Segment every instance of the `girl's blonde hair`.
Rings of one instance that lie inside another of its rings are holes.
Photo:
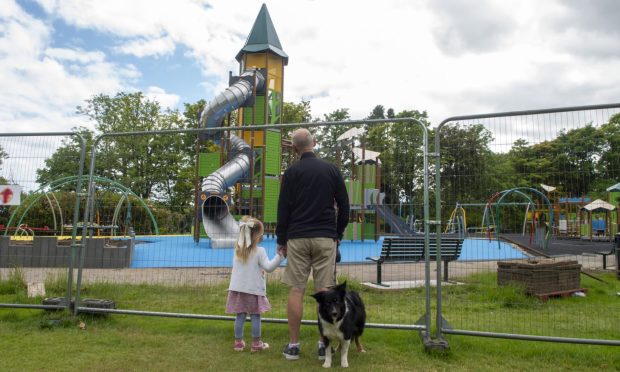
[[[264,232],[264,227],[261,221],[250,216],[243,216],[239,223],[240,230],[238,239],[235,245],[235,254],[242,262],[246,261],[251,253],[260,241]]]

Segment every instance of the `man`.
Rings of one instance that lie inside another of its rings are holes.
[[[313,151],[316,141],[308,129],[302,128],[294,131],[292,135],[293,148],[300,159],[284,172],[278,204],[278,220],[276,230],[278,249],[287,253],[288,262],[282,281],[290,286],[287,309],[290,341],[284,348],[283,355],[289,360],[299,359],[300,346],[299,336],[303,310],[303,298],[311,269],[316,293],[324,291],[336,284],[336,260],[337,246],[342,238],[345,227],[348,223],[349,203],[345,183],[339,170],[336,166],[318,158]],[[325,348],[323,342],[319,340],[319,360],[325,359]]]

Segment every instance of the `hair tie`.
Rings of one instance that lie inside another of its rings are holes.
[[[248,221],[243,221],[239,223],[240,233],[238,238],[237,245],[242,248],[246,248],[252,245],[251,238],[251,230],[254,226],[254,220],[250,220]]]

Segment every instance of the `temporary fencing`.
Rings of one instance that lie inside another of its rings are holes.
[[[68,132],[52,132],[48,133],[0,133],[0,179],[2,199],[0,221],[0,278],[3,282],[2,294],[13,301],[0,301],[0,307],[59,309],[68,308],[72,302],[75,260],[80,244],[76,238],[79,226],[80,200],[85,194],[82,189],[85,183],[82,177],[85,159],[86,143],[81,134]],[[54,162],[61,164],[68,177],[60,178],[45,172],[44,167]],[[40,303],[40,298],[45,295],[45,288],[57,296],[48,302]]]
[[[444,333],[548,341],[620,345],[620,319],[612,315],[617,304],[613,269],[617,268],[617,247],[620,166],[618,148],[620,121],[620,104],[603,105],[462,116],[446,119],[435,132],[435,147],[438,151],[436,181],[436,219],[447,222],[437,227],[437,233],[455,232],[465,238],[464,253],[450,268],[454,282],[438,287],[437,298],[438,339]],[[604,288],[588,292],[588,286],[595,284]]]

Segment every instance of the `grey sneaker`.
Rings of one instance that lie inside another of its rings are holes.
[[[296,346],[291,347],[289,344],[286,344],[282,354],[284,355],[287,360],[299,360],[300,348]]]

